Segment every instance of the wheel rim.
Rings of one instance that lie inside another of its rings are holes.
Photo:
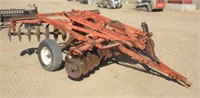
[[[41,54],[40,54],[43,62],[47,67],[52,61],[52,55],[50,51],[47,47],[43,47],[41,50]]]

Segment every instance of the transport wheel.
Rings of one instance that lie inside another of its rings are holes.
[[[112,8],[110,4],[108,4],[105,6],[109,9],[111,9]]]
[[[163,9],[158,10],[162,12],[165,10]]]
[[[120,8],[118,9],[122,8],[122,6],[121,4],[118,8]]]
[[[49,71],[53,71],[57,70],[61,67],[62,61],[62,53],[60,48],[56,42],[50,39],[45,39],[39,44],[38,51],[37,50],[38,54],[39,61],[43,68],[44,69]]]
[[[100,9],[101,8],[105,8],[106,7],[102,4],[99,4]]]
[[[152,12],[152,8],[150,4],[147,4],[146,8],[148,12]]]

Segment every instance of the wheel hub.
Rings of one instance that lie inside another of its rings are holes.
[[[41,54],[40,54],[42,58],[43,63],[48,66],[52,61],[52,55],[50,51],[47,47],[43,47],[41,51]]]

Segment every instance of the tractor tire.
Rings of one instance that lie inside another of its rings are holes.
[[[100,9],[101,8],[105,8],[106,7],[102,4],[99,4]]]
[[[146,7],[146,8],[148,12],[152,12],[152,8],[150,4],[149,3]]]
[[[118,9],[122,8],[123,5],[122,5],[118,7]]]
[[[107,4],[106,7],[109,9],[113,8],[110,6],[112,5]]]
[[[158,11],[162,12],[165,10],[163,9],[161,9]]]
[[[39,44],[38,48],[38,52],[37,50],[39,61],[43,68],[44,69],[48,71],[53,71],[57,70],[61,67],[62,61],[62,53],[60,48],[57,43],[53,40],[49,39],[45,39]]]

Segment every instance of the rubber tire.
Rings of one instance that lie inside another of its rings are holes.
[[[109,9],[112,9],[112,7],[108,4],[105,6]]]
[[[57,43],[53,40],[49,39],[45,39],[41,42],[40,43],[38,47],[38,50],[37,50],[39,61],[43,68],[44,69],[48,71],[53,71],[57,70],[61,67],[62,61],[62,53],[60,48]],[[41,51],[44,47],[48,48],[51,53],[52,57],[52,60],[50,64],[48,65],[47,65],[42,61],[41,52]]]
[[[118,9],[122,8],[123,5],[122,5],[118,7]]]
[[[149,3],[146,7],[146,8],[148,12],[152,12],[152,8],[150,4]]]
[[[100,9],[101,8],[105,8],[106,7],[102,4],[99,4]]]
[[[163,9],[161,9],[158,11],[162,12],[165,10]]]

